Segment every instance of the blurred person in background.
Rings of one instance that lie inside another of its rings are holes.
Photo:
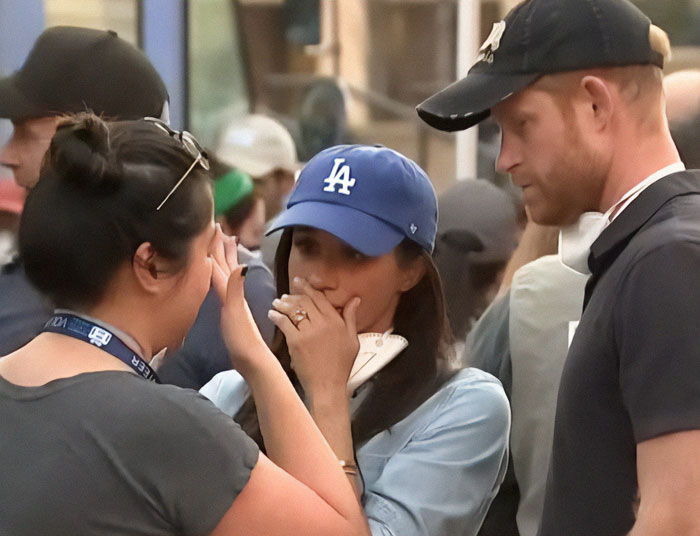
[[[0,443],[0,533],[16,536],[52,533],[61,536],[84,534],[319,536],[324,535],[367,536],[370,530],[341,465],[319,431],[281,367],[260,336],[242,294],[246,267],[237,262],[236,244],[214,224],[212,191],[206,156],[190,133],[173,131],[159,119],[107,123],[89,113],[59,123],[39,179],[26,202],[20,230],[20,249],[29,279],[59,307],[42,332],[22,348],[0,360],[0,412],[4,429]],[[153,365],[162,348],[179,346],[212,283],[222,302],[226,339],[237,366],[252,387],[268,456],[264,455],[240,427],[194,391],[160,384]]]
[[[13,135],[0,152],[0,163],[12,170],[16,183],[30,190],[37,182],[43,157],[62,114],[79,112],[88,109],[105,117],[131,119],[147,116],[167,118],[168,108],[168,95],[163,81],[143,53],[117,36],[116,32],[64,26],[58,26],[46,30],[40,35],[21,68],[10,76],[0,80],[0,117],[10,119],[13,124]]]
[[[21,214],[26,194],[26,190],[18,185],[11,177],[0,178],[0,356],[10,353],[28,341],[37,334],[50,314],[50,307],[27,280],[22,267],[17,258],[17,238]]]
[[[227,235],[237,237],[239,244],[252,252],[260,249],[260,245],[265,229],[265,202],[257,192],[253,181],[247,173],[224,164],[216,156],[210,156],[211,171],[214,180],[215,218]]]
[[[44,311],[44,305],[39,295],[33,291],[21,270],[12,271],[13,261],[17,255],[17,237],[21,212],[23,207],[26,191],[15,183],[10,177],[0,178],[0,271],[0,288],[3,294],[0,298],[0,357],[16,348],[16,341],[28,341],[40,326],[31,321],[32,311]]]
[[[298,120],[299,142],[299,158],[303,161],[307,161],[322,150],[337,145],[351,143],[347,125],[346,94],[346,85],[334,78],[321,78],[311,83],[305,92],[300,109],[300,115]]]
[[[415,163],[386,147],[346,145],[324,150],[309,161],[301,173],[286,209],[273,223],[269,230],[284,229],[276,257],[277,298],[270,314],[280,332],[274,351],[305,401],[311,413],[339,460],[344,461],[374,535],[475,535],[506,471],[509,412],[501,385],[491,376],[475,369],[455,369],[439,274],[431,258],[437,227],[437,199],[428,177]],[[218,375],[200,390],[260,441],[255,403],[242,376],[232,370]]]
[[[512,196],[488,180],[461,180],[440,195],[438,200],[439,216],[436,246],[433,256],[444,286],[448,317],[455,340],[455,353],[462,363],[489,372],[500,379],[509,396],[509,378],[504,376],[499,368],[486,368],[465,350],[465,340],[474,323],[493,300],[501,284],[504,269],[515,248],[518,231],[516,205]],[[517,504],[517,486],[513,485],[512,471],[510,467],[491,506],[479,534],[488,535],[508,536],[510,527],[514,526],[513,504]]]
[[[482,315],[467,338],[465,358],[470,365],[489,372],[501,380],[509,398],[513,417],[510,442],[511,463],[503,484],[488,513],[480,536],[503,536],[507,535],[536,536],[541,521],[554,427],[557,396],[561,374],[572,337],[581,315],[584,289],[589,273],[581,273],[563,264],[558,252],[558,228],[542,227],[530,221],[506,269],[512,275],[504,280],[499,296]]]
[[[284,207],[295,182],[295,174],[299,168],[296,145],[290,133],[279,121],[261,114],[252,114],[231,119],[222,128],[216,148],[216,155],[225,163],[248,174],[253,180],[256,192],[264,201],[265,216],[268,221],[272,220]],[[274,256],[279,238],[279,233],[263,237],[261,245],[261,254],[264,263],[271,269],[274,263]]]
[[[256,188],[265,203],[265,214],[268,221],[274,218],[283,208],[294,185],[294,176],[299,167],[295,143],[289,131],[277,120],[261,114],[252,114],[233,119],[224,126],[220,134],[215,153],[225,163],[248,174],[256,184]]]
[[[250,251],[259,248],[264,226],[264,202],[256,195],[254,184],[248,174],[225,164],[216,157],[210,157],[210,169],[214,182],[215,218],[227,236],[235,236],[239,240],[238,251],[239,261],[249,266],[244,285],[245,297],[256,324],[266,343],[271,344],[274,333],[274,325],[268,317],[268,312],[275,297],[274,277],[257,253]],[[164,361],[158,373],[163,382],[198,390],[217,373],[231,369],[231,360],[222,336],[220,325],[221,302],[215,290],[211,289],[201,307],[196,320],[186,337],[181,349]]]
[[[485,180],[460,180],[438,198],[439,217],[435,251],[433,257],[441,277],[445,294],[448,317],[453,335],[458,346],[456,353],[461,356],[464,341],[473,324],[495,297],[500,285],[504,268],[516,245],[517,224],[515,203],[509,194]]]
[[[17,252],[17,235],[19,227],[19,223],[25,197],[25,190],[19,186],[10,178],[0,178],[0,266],[7,264],[14,258]]]
[[[664,78],[664,87],[667,99],[666,108],[671,134],[678,149],[681,157],[687,168],[700,169],[700,70],[683,70],[670,74]]]
[[[457,130],[471,127],[492,113],[503,131],[498,165],[523,189],[525,203],[534,222],[570,229],[575,255],[561,255],[569,266],[581,265],[592,274],[586,283],[582,315],[567,354],[558,394],[551,463],[539,536],[607,534],[611,536],[698,535],[700,524],[700,377],[693,373],[700,365],[697,326],[700,313],[700,171],[686,169],[672,140],[666,116],[662,69],[671,49],[668,36],[628,0],[528,0],[517,5],[493,29],[469,75],[419,105],[420,116],[437,128]]]
[[[37,40],[21,68],[12,75],[0,80],[0,117],[10,119],[13,125],[13,135],[0,152],[0,164],[10,169],[18,185],[30,190],[38,181],[41,164],[61,114],[89,109],[106,117],[132,119],[148,116],[168,118],[168,93],[162,80],[144,54],[111,31],[60,26],[46,29]],[[51,309],[27,281],[20,261],[6,264],[0,270],[0,312],[3,316],[0,326],[0,356],[13,351],[36,335],[49,317]]]

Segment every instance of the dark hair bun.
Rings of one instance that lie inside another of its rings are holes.
[[[82,113],[77,115],[68,117],[60,123],[50,145],[47,163],[60,178],[84,189],[103,192],[114,190],[119,182],[118,174],[110,170],[110,136],[109,129],[105,121],[94,115],[86,113]]]

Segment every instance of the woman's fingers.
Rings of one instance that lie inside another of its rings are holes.
[[[224,238],[224,248],[225,258],[227,265],[232,272],[239,266],[238,261],[238,251],[237,247],[238,243],[238,239],[236,237],[228,236]]]
[[[283,295],[283,296],[272,301],[272,305],[275,310],[287,316],[296,324],[295,317],[302,313],[306,313],[310,319],[318,317],[318,312],[313,303],[310,299],[304,296],[297,296]]]
[[[226,299],[229,303],[237,300],[244,301],[244,278],[248,269],[248,265],[238,265],[231,272],[228,278],[226,293]]]
[[[212,284],[221,302],[224,303],[226,299],[229,277],[212,256],[212,262],[213,266],[212,273]]]
[[[294,277],[290,284],[290,290],[295,294],[308,297],[322,314],[327,315],[337,314],[337,312],[322,292],[314,289],[304,278]]]
[[[268,313],[268,317],[282,332],[285,336],[287,338],[294,335],[294,333],[298,331],[296,327],[292,322],[288,316],[277,311],[272,308]]]
[[[358,297],[354,297],[345,306],[343,310],[343,318],[350,334],[356,337],[357,333],[357,311],[362,300]]]
[[[212,254],[210,255],[213,260],[212,283],[223,304],[228,300],[242,298],[243,290],[242,279],[247,271],[247,266],[238,264],[237,241],[234,237],[230,237],[224,234],[220,224],[217,224]]]
[[[329,315],[338,314],[335,308],[326,297],[324,293],[313,288],[305,279],[298,277],[293,277],[290,288],[293,293],[308,296],[312,301],[317,309],[324,315]]]
[[[228,240],[221,228],[220,224],[216,224],[216,230],[215,241],[213,247],[212,256],[216,264],[223,270],[226,275],[230,274],[231,269],[228,265],[226,258],[225,244]]]

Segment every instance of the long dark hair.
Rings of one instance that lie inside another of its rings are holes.
[[[426,265],[425,275],[415,286],[401,296],[394,317],[394,332],[406,338],[410,346],[374,376],[371,394],[363,402],[352,419],[352,430],[353,442],[356,448],[381,431],[386,430],[407,416],[425,401],[454,374],[450,364],[451,339],[440,278],[430,256],[416,242],[406,239],[398,245],[395,251],[399,265],[404,265],[420,257]],[[286,229],[282,234],[275,258],[275,274],[278,296],[289,292],[288,260],[291,252],[293,229]],[[250,396],[234,418],[250,436],[263,448],[254,402]],[[303,395],[300,383],[291,369],[289,351],[284,337],[278,329],[273,344],[273,350],[299,393]]]

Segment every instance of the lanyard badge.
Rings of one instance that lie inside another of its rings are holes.
[[[129,366],[140,376],[150,381],[159,382],[157,375],[147,362],[134,352],[108,329],[95,323],[75,315],[67,313],[55,313],[46,323],[43,331],[63,334],[89,343],[116,357]]]

